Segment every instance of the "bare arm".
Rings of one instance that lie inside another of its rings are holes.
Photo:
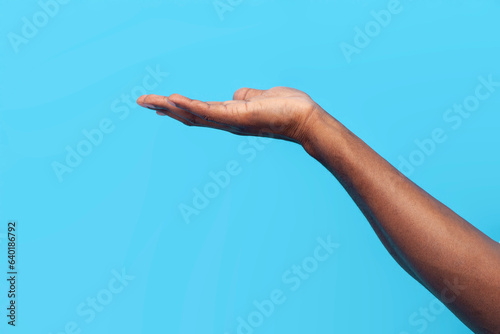
[[[405,269],[438,298],[468,326],[477,333],[500,333],[500,245],[485,235],[423,190],[403,175],[352,133],[329,116],[322,116],[312,132],[311,138],[305,146],[306,150],[332,172],[345,188],[361,210],[387,249]]]
[[[243,135],[270,136],[299,143],[312,156],[322,163],[339,181],[359,207],[386,248],[401,266],[438,298],[468,326],[477,333],[500,333],[500,245],[481,232],[412,182],[313,101],[307,94],[290,88],[278,87],[266,91],[247,89],[237,90],[232,101],[220,102],[207,102],[195,101],[176,94],[168,98],[155,95],[141,96],[138,103],[189,125],[211,127]]]

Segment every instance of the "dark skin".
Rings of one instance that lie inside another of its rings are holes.
[[[268,90],[260,90],[243,88],[235,92],[233,100],[222,102],[201,102],[176,94],[168,96],[150,95],[141,96],[137,101],[139,105],[155,110],[157,114],[169,116],[189,126],[210,127],[242,135],[266,136],[291,141],[302,145],[307,152],[325,166],[337,179],[356,203],[388,251],[401,266],[406,271],[439,299],[465,324],[476,333],[491,333],[500,334],[500,245],[427,193],[401,173],[317,104],[306,94],[298,90],[284,87],[276,87]]]

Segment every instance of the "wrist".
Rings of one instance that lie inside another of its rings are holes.
[[[345,138],[349,131],[337,120],[320,107],[316,111],[309,116],[305,125],[304,137],[301,144],[307,153],[316,159],[320,158],[320,154],[326,144],[330,150],[334,150],[338,152],[342,146]]]

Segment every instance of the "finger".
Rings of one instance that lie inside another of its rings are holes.
[[[160,110],[162,111],[157,110],[156,113],[157,115],[162,116],[168,116],[188,126],[192,126],[194,124],[188,120],[187,120],[172,112],[167,110]]]
[[[180,108],[169,101],[167,97],[153,94],[149,94],[141,102],[148,108],[157,110],[161,112],[168,112],[186,120],[194,125],[205,126],[212,126],[219,125],[216,123],[211,123],[195,114],[187,110]]]
[[[145,99],[147,95],[143,95],[139,97],[136,101],[136,103],[144,107],[145,107],[144,103],[144,99]]]
[[[156,110],[158,115],[165,115],[173,118],[187,125],[207,127],[233,132],[240,132],[239,128],[207,120],[187,110],[177,107],[170,103],[167,97],[151,94],[141,99],[141,104],[149,108]]]
[[[138,98],[136,102],[141,106],[150,109],[155,110],[157,115],[162,116],[168,116],[186,125],[191,126],[194,124],[188,119],[189,118],[183,117],[165,108],[160,107],[153,105],[150,101],[149,105],[147,100],[149,96],[150,97],[149,95],[143,95]]]
[[[204,102],[210,105],[227,105],[232,104],[239,103],[243,102],[240,100],[230,100],[226,101],[223,102],[211,101]]]
[[[233,96],[233,100],[247,100],[260,95],[266,91],[264,90],[254,89],[244,87],[246,88],[241,88],[236,91]]]
[[[227,101],[221,104],[209,104],[205,102],[197,100],[193,100],[184,96],[178,94],[174,94],[168,97],[169,102],[173,103],[177,107],[190,112],[198,116],[204,120],[218,123],[223,125],[240,128],[240,126],[246,124],[246,119],[250,116],[247,107],[246,102],[240,101],[233,102],[235,101]]]
[[[233,127],[224,126],[214,123],[206,122],[202,120],[196,122],[192,122],[180,116],[173,112],[166,109],[156,110],[156,114],[160,116],[168,116],[188,126],[194,126],[210,128],[219,130],[223,130],[237,135],[246,136],[253,136],[254,134],[243,132],[238,129],[232,128]]]
[[[187,118],[173,112],[167,109],[161,108],[161,110],[160,110],[148,101],[148,96],[150,99],[150,95],[143,95],[137,99],[137,103],[142,106],[151,109],[156,110],[156,114],[160,116],[168,116],[186,125],[191,126],[194,124]]]

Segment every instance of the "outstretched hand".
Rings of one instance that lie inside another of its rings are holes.
[[[306,138],[313,119],[320,113],[324,111],[306,93],[292,88],[280,87],[275,87],[268,90],[262,90],[246,88],[241,88],[234,93],[233,100],[222,102],[205,102],[191,99],[178,94],[173,94],[168,97],[156,95],[144,95],[138,98],[137,103],[144,107],[155,110],[157,114],[169,116],[189,126],[195,126],[208,127],[223,130],[240,135],[264,136],[278,138],[303,144]]]

